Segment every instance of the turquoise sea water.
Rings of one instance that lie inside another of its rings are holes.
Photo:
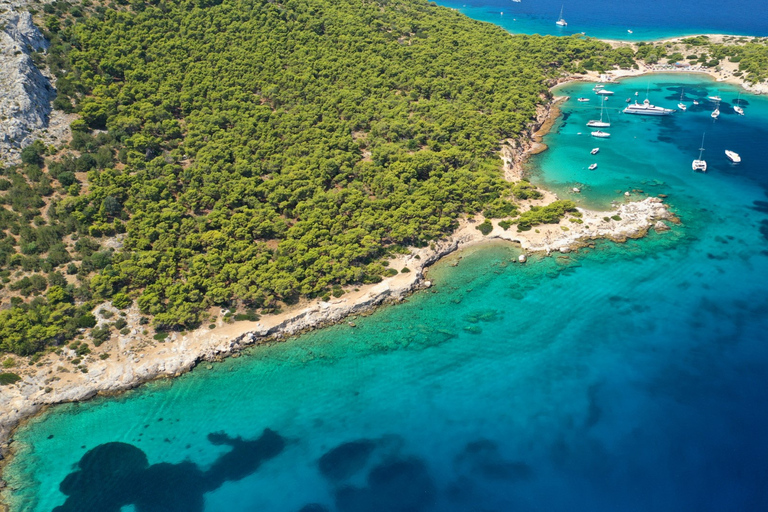
[[[173,381],[153,383],[119,397],[57,407],[21,428],[14,439],[19,452],[5,473],[10,485],[3,495],[19,511],[277,511],[591,511],[768,510],[768,347],[768,273],[768,98],[744,95],[746,116],[735,116],[725,105],[736,98],[739,90],[690,75],[653,75],[612,85],[610,140],[592,141],[583,123],[595,116],[597,103],[580,104],[575,97],[595,97],[589,84],[570,84],[559,91],[575,99],[563,104],[563,119],[545,140],[552,148],[531,162],[535,180],[589,206],[605,206],[629,189],[664,195],[684,222],[669,232],[622,244],[601,242],[593,249],[516,264],[517,249],[497,243],[467,250],[456,268],[444,260],[429,273],[436,287],[356,321],[358,327],[336,326],[197,370]],[[662,106],[675,106],[684,85],[688,100],[719,93],[723,116],[714,123],[704,107],[662,119],[625,116],[616,112],[635,91]],[[689,170],[705,130],[709,173],[697,174]],[[740,152],[745,162],[733,167],[722,155],[726,147]],[[574,182],[585,188],[580,196],[567,195]],[[600,165],[594,172],[585,168],[594,160]]]
[[[634,41],[659,39],[687,35],[712,33],[768,37],[768,11],[763,0],[700,0],[696,2],[681,2],[674,0],[650,0],[640,3],[617,2],[610,0],[522,0],[518,2],[510,0],[439,0],[438,4],[455,9],[472,18],[496,24],[513,33],[552,35],[570,35],[584,32],[589,36],[605,39],[613,39]],[[563,28],[554,23],[559,17],[561,6],[568,25]]]

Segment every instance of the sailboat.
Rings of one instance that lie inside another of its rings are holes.
[[[733,108],[736,113],[740,115],[744,115],[744,111],[742,107],[740,105],[740,92],[739,95],[736,101],[736,104]]]
[[[556,20],[556,25],[560,26],[562,27],[567,26],[567,22],[564,20],[563,15],[563,7],[565,6],[561,6],[561,10],[560,15],[557,21]]]
[[[603,100],[601,104],[600,115],[600,121],[592,120],[588,121],[587,126],[590,127],[610,127],[611,123],[608,121],[603,121],[603,113],[605,100],[605,96],[603,96]]]
[[[719,103],[711,114],[711,116],[713,119],[717,119],[719,117],[720,113],[719,108]]]
[[[686,105],[682,102],[683,100],[684,92],[684,88],[682,88],[681,92],[680,103],[678,103],[678,108],[683,111],[686,111],[687,109]]]
[[[707,164],[705,160],[702,159],[702,155],[704,150],[704,142],[705,132],[702,137],[702,141],[699,155],[698,159],[693,160],[692,165],[692,169],[695,171],[699,171],[706,172],[707,168]]]

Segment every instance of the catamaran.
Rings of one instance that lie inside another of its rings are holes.
[[[741,158],[739,154],[733,151],[729,150],[725,150],[725,154],[730,161],[734,163],[739,163],[741,162]]]
[[[565,6],[561,6],[561,10],[559,18],[556,22],[556,25],[564,27],[565,26],[567,26],[567,22],[564,20],[563,15],[563,7]]]
[[[698,159],[693,160],[692,165],[692,169],[695,171],[699,171],[706,172],[707,168],[707,164],[705,160],[702,159],[702,155],[704,150],[704,140],[705,132],[702,137],[702,141],[700,149],[700,153]]]
[[[611,125],[610,121],[603,121],[603,114],[605,98],[603,95],[600,112],[600,120],[592,120],[588,121],[587,126],[590,127],[610,127]]]

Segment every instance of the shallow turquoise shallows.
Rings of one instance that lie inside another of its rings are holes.
[[[664,194],[683,222],[671,231],[624,244],[604,242],[575,254],[532,258],[524,265],[516,264],[517,248],[499,243],[476,247],[437,265],[430,273],[436,287],[356,322],[357,329],[342,325],[248,352],[246,356],[196,370],[174,381],[153,383],[119,397],[56,407],[19,430],[14,441],[19,453],[7,470],[13,511],[206,511],[344,512],[393,511],[711,511],[768,509],[768,334],[768,196],[768,99],[742,94],[746,116],[737,116],[727,105],[738,97],[738,89],[688,75],[642,77],[611,86],[609,140],[592,140],[584,123],[599,114],[591,84],[568,85],[557,92],[574,98],[563,104],[563,118],[546,140],[551,149],[531,161],[534,180],[588,206],[607,207],[633,189],[635,196]],[[683,88],[687,106],[697,97],[703,105],[664,119],[637,118],[617,113],[634,94],[674,109]],[[690,170],[704,133],[709,172],[702,174]],[[722,96],[720,120],[712,121],[706,95]],[[725,159],[724,148],[740,152],[744,162],[734,166]],[[584,189],[581,195],[567,193],[577,182]]]

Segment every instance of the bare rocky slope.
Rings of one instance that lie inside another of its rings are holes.
[[[63,114],[52,110],[52,101],[56,95],[52,78],[38,68],[34,63],[31,56],[36,51],[46,51],[48,43],[38,28],[34,25],[30,13],[23,10],[23,2],[16,3],[0,5],[0,92],[0,163],[17,163],[20,159],[21,149],[30,144],[37,139],[41,139],[47,143],[57,143],[67,136],[68,125]]]

